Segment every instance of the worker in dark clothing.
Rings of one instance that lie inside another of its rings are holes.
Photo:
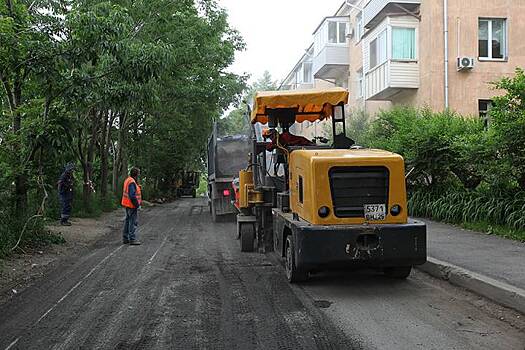
[[[61,219],[60,223],[64,226],[71,226],[70,218],[72,207],[73,196],[74,182],[74,173],[75,167],[73,163],[68,163],[65,168],[59,179],[58,184],[58,188],[59,198],[61,206]]]
[[[130,175],[124,182],[122,199],[121,203],[124,208],[125,206],[126,216],[123,232],[123,244],[140,245],[141,243],[137,238],[136,232],[138,224],[138,210],[140,207],[142,202],[141,189],[137,182],[140,171],[139,169],[134,167],[130,171]]]

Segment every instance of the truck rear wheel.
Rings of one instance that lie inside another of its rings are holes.
[[[252,252],[254,251],[255,229],[253,224],[249,223],[243,223],[241,224],[240,225],[240,236],[241,252]]]
[[[213,199],[211,199],[210,204],[210,210],[212,218],[212,221],[216,223],[217,221],[218,223],[216,212],[215,204]]]
[[[296,265],[295,258],[295,248],[293,242],[292,235],[288,235],[286,239],[286,259],[285,263],[286,271],[287,278],[290,283],[294,283],[306,281],[308,278],[308,272],[298,269]]]
[[[401,279],[405,279],[410,275],[412,267],[408,266],[409,267],[392,267],[384,268],[384,272],[385,276],[392,278]]]

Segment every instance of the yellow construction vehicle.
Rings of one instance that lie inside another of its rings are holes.
[[[426,260],[426,224],[408,218],[404,162],[400,155],[385,151],[358,147],[346,136],[345,113],[344,107],[348,100],[348,92],[340,87],[327,90],[260,92],[256,94],[251,119],[253,144],[248,168],[240,172],[237,225],[242,251],[274,251],[285,260],[287,278],[291,282],[304,281],[312,271],[342,267],[382,269],[387,276],[406,279],[414,265],[423,264]],[[290,128],[305,121],[315,122],[329,119],[332,131],[332,145],[318,144],[318,141],[329,141],[320,136],[311,141],[291,135]],[[269,130],[261,130],[266,123]],[[263,134],[272,140],[265,141]]]

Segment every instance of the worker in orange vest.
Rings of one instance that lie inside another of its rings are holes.
[[[140,171],[138,168],[133,167],[130,171],[130,175],[124,182],[121,205],[126,209],[126,217],[123,232],[123,244],[140,245],[141,243],[137,238],[136,233],[138,222],[138,209],[140,208],[142,200],[141,193],[141,189],[137,182]]]

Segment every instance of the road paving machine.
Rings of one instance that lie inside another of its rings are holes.
[[[380,268],[388,276],[406,279],[414,265],[423,264],[426,260],[426,228],[425,223],[408,218],[404,162],[400,155],[381,150],[358,147],[346,136],[345,105],[348,101],[348,92],[340,87],[326,90],[305,90],[266,92],[257,92],[251,113],[252,141],[249,166],[239,173],[237,232],[242,251],[254,251],[265,252],[273,250],[284,260],[288,281],[293,282],[305,281],[311,272],[336,268]],[[298,123],[323,121],[331,127],[331,141],[321,137],[310,140],[290,133]]]

